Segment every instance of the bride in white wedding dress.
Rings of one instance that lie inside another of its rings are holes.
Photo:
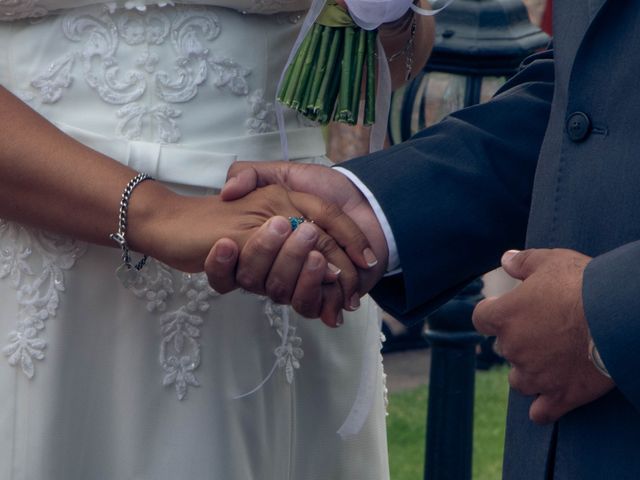
[[[222,297],[211,290],[203,273],[187,274],[150,259],[134,287],[125,290],[113,274],[121,253],[107,246],[106,236],[76,235],[86,242],[0,219],[0,337],[3,341],[0,374],[0,480],[135,480],[204,479],[239,480],[379,480],[388,479],[383,374],[380,358],[375,306],[368,300],[358,312],[346,313],[343,327],[332,330],[316,320],[305,320],[263,297],[237,292]],[[176,192],[196,199],[217,192],[224,182],[227,168],[235,160],[277,160],[282,157],[273,104],[276,86],[308,0],[218,0],[181,3],[140,1],[0,0],[0,84],[70,137],[136,171],[146,172]],[[93,207],[92,198],[103,187],[100,182],[87,185],[86,200],[58,215],[59,224],[37,217],[34,224],[71,234],[89,211],[92,222],[114,228],[119,197],[107,213]],[[325,144],[319,129],[287,113],[286,124],[291,160],[324,162]],[[364,360],[374,358],[376,364],[365,369],[373,404],[360,433],[344,440],[336,434],[355,402]],[[55,159],[86,154],[88,169],[96,153],[71,146],[42,152],[41,162],[56,172]],[[0,135],[3,154],[20,163],[22,156],[5,129]],[[59,133],[40,126],[20,131],[35,144]],[[104,176],[104,185],[126,185],[129,169],[114,177]],[[143,182],[139,192],[154,191],[153,182]],[[284,315],[290,316],[291,326],[283,329]],[[165,244],[174,242],[168,225]],[[201,221],[217,222],[214,215]],[[8,126],[14,119],[0,118]]]

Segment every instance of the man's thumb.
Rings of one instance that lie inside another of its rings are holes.
[[[253,167],[249,166],[233,171],[233,165],[228,174],[227,180],[221,191],[220,195],[223,201],[232,201],[243,197],[257,188],[258,184],[258,176],[256,171]]]
[[[523,250],[525,251],[509,250],[503,254],[501,261],[503,269],[512,277],[519,280],[524,280],[534,272],[538,266],[540,259],[539,251],[535,249]]]

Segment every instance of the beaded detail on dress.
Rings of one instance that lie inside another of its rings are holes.
[[[17,291],[18,313],[15,329],[9,333],[7,343],[2,351],[10,365],[19,368],[29,379],[35,376],[35,361],[44,360],[47,343],[42,335],[47,320],[56,317],[61,295],[65,290],[65,274],[86,251],[86,244],[68,238],[0,219],[0,280],[8,280]],[[135,296],[145,302],[147,311],[158,315],[160,331],[159,362],[163,371],[162,384],[175,389],[178,399],[184,399],[190,387],[201,386],[195,373],[201,362],[201,330],[206,314],[219,294],[210,288],[205,274],[188,274],[178,272],[152,259],[142,271],[137,283],[130,289]],[[303,357],[302,340],[297,334],[295,326],[290,326],[284,340],[283,317],[285,307],[265,299],[265,316],[280,338],[273,350],[279,367],[284,371],[286,380],[290,385]]]
[[[130,140],[149,138],[161,143],[175,143],[181,140],[180,118],[183,114],[178,105],[194,99],[200,89],[209,83],[236,96],[248,98],[247,112],[249,133],[262,133],[272,131],[274,123],[266,111],[268,104],[260,100],[263,94],[261,90],[254,91],[251,96],[247,78],[252,70],[213,49],[222,27],[218,17],[211,9],[197,8],[150,9],[142,13],[137,10],[117,10],[102,7],[75,10],[65,15],[62,25],[64,36],[72,45],[71,50],[53,61],[43,72],[32,80],[30,85],[37,94],[30,97],[44,104],[54,104],[61,100],[68,89],[81,77],[102,101],[119,107],[115,112],[118,120],[115,134]],[[159,67],[160,54],[171,56],[172,70]],[[132,51],[131,46],[137,52],[133,67],[125,62],[128,53]],[[172,47],[159,49],[169,42]],[[152,95],[146,95],[152,89]]]
[[[159,357],[159,363],[164,372],[162,382],[163,386],[174,386],[178,399],[184,399],[190,386],[199,387],[200,383],[195,374],[195,370],[199,367],[201,359],[201,347],[199,339],[204,321],[203,314],[211,308],[211,301],[218,295],[209,286],[205,275],[179,274],[160,262],[153,260],[141,271],[137,282],[131,289],[135,296],[146,302],[147,311],[158,314],[161,334]],[[178,298],[177,303],[170,302],[174,296]]]
[[[7,345],[2,350],[10,365],[17,367],[30,379],[35,375],[35,360],[44,360],[47,343],[42,337],[46,321],[56,316],[62,293],[65,289],[65,273],[72,268],[76,261],[86,250],[86,244],[65,237],[34,229],[0,219],[0,279],[8,280],[17,292],[18,311],[15,329],[9,333]]]
[[[163,372],[162,384],[167,387],[173,387],[179,400],[184,400],[190,387],[201,386],[196,372],[201,362],[201,329],[205,321],[205,314],[210,310],[219,294],[210,287],[205,274],[188,274],[178,272],[155,260],[151,260],[141,272],[137,282],[131,289],[135,296],[145,302],[147,311],[158,315],[161,336],[159,352],[159,362]],[[302,339],[296,335],[296,326],[289,326],[285,340],[283,324],[284,306],[274,304],[265,298],[265,314],[270,324],[277,333],[280,341],[274,349],[278,367],[282,369],[289,384],[293,382],[295,370],[299,368],[303,352],[301,347]]]

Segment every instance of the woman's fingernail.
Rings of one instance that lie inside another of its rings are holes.
[[[341,269],[331,263],[328,263],[327,267],[331,274],[338,276],[341,272]]]
[[[234,254],[234,250],[229,245],[221,244],[216,249],[216,261],[223,263],[227,263],[233,258]]]
[[[353,311],[357,310],[360,306],[361,305],[359,296],[356,292],[352,297],[351,296],[349,308]]]
[[[344,320],[343,313],[341,312],[339,313],[338,313],[336,321],[336,327],[339,327],[343,325],[344,324]]]
[[[374,253],[370,248],[366,248],[363,252],[363,255],[366,262],[369,267],[372,267],[378,264],[378,260]]]

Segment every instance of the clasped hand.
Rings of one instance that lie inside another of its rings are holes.
[[[335,327],[342,323],[342,310],[356,310],[360,304],[360,296],[370,290],[381,277],[386,267],[388,250],[384,236],[368,202],[345,176],[329,168],[316,165],[291,164],[287,162],[255,163],[244,162],[233,165],[229,172],[227,184],[211,210],[230,221],[225,225],[218,223],[214,237],[219,239],[206,257],[205,268],[211,286],[222,294],[240,288],[269,297],[278,303],[292,305],[297,312],[308,318],[321,318],[325,324]],[[293,233],[288,220],[288,216],[302,216],[314,222],[301,224]],[[192,209],[188,215],[202,214],[202,209]]]
[[[211,285],[222,294],[239,287],[254,293],[266,295],[278,303],[291,304],[306,317],[320,317],[327,325],[337,326],[342,322],[341,309],[356,310],[359,305],[359,292],[362,287],[357,271],[372,268],[377,262],[368,240],[351,218],[337,205],[310,194],[291,191],[277,185],[259,186],[241,192],[231,189],[233,201],[223,201],[221,197],[180,197],[171,202],[172,209],[155,222],[156,226],[148,236],[142,230],[137,236],[153,238],[153,244],[144,249],[147,253],[180,270],[194,272],[202,270],[203,261]],[[293,231],[288,217],[303,217],[314,221],[302,223]],[[212,239],[218,241],[211,249]]]

